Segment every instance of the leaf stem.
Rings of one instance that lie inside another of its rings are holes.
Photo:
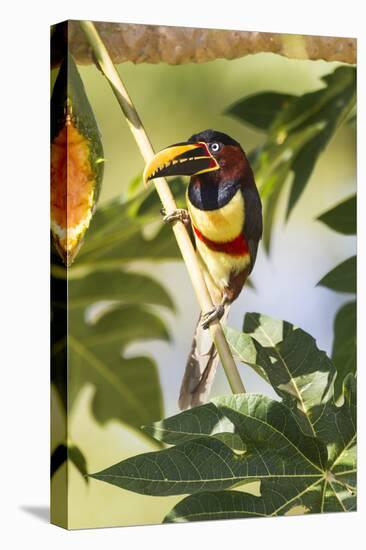
[[[154,155],[153,148],[135,107],[117,71],[103,42],[92,21],[81,21],[80,24],[92,49],[97,64],[108,81],[125,116],[127,122],[145,162],[149,162]],[[176,239],[188,272],[202,312],[207,312],[213,308],[213,303],[202,274],[197,257],[183,222],[176,221],[172,227]],[[244,393],[245,389],[222,328],[220,321],[214,321],[209,328],[211,336],[217,350],[233,393]],[[177,207],[172,192],[165,178],[154,179],[156,189],[167,215],[173,212]]]

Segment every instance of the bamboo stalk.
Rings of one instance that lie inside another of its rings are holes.
[[[111,86],[116,98],[119,103],[139,149],[146,163],[154,157],[154,151],[150,141],[131,99],[94,25],[92,21],[81,21],[80,24],[92,49],[96,62]],[[200,307],[203,312],[207,312],[213,308],[213,303],[202,274],[197,257],[183,222],[176,221],[172,227],[176,239],[191,280]],[[214,321],[209,328],[211,336],[217,350],[233,393],[244,393],[245,389],[222,328],[220,321]],[[154,179],[155,186],[167,215],[173,212],[177,207],[168,183],[164,178]]]

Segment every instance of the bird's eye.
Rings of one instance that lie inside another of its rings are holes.
[[[214,142],[210,144],[210,148],[213,153],[215,153],[219,151],[221,147],[219,143],[215,142]]]

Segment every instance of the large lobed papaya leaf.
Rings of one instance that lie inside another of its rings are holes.
[[[322,465],[319,471],[309,472],[305,469],[305,464],[312,460],[301,434],[297,434],[298,440],[290,438],[288,424],[290,417],[288,411],[275,415],[276,420],[283,420],[276,425],[288,439],[277,452],[285,454],[279,457],[283,467],[282,474],[276,477],[271,469],[271,464],[276,454],[277,435],[270,434],[269,426],[271,419],[267,409],[262,416],[255,413],[256,407],[252,396],[237,396],[217,401],[218,407],[224,410],[237,424],[249,449],[251,444],[260,454],[267,469],[266,474],[258,477],[261,481],[260,497],[237,491],[214,491],[199,493],[189,496],[177,504],[165,518],[164,522],[177,522],[250,517],[277,516],[296,512],[313,513],[355,510],[356,504],[355,494],[356,490],[355,419],[354,382],[348,378],[345,390],[345,404],[340,408],[329,402],[322,420],[324,431],[322,435],[324,443],[328,443],[330,450],[326,466]],[[297,450],[302,456],[294,475],[285,460],[290,457],[285,445],[294,446],[294,441]],[[342,432],[341,438],[334,437],[334,430],[339,419]],[[262,423],[259,427],[260,433],[252,429],[253,416]],[[320,454],[319,459],[323,460],[324,447],[318,442]],[[316,467],[319,461],[315,460],[311,467]],[[300,450],[298,441],[302,441],[303,446]],[[278,402],[273,408],[280,408]],[[259,407],[263,407],[263,403],[259,402]]]
[[[256,313],[247,313],[244,320],[243,333],[228,327],[225,332],[229,343],[236,356],[244,363],[249,365],[269,383],[287,406],[292,409],[305,434],[317,436],[316,427],[317,416],[314,416],[314,405],[325,406],[333,392],[333,384],[335,376],[335,370],[331,361],[323,351],[319,350],[313,337],[301,329],[287,322],[276,320],[264,315],[260,315]]]
[[[61,395],[65,408],[70,411],[81,388],[89,382],[93,385],[95,391],[92,406],[92,410],[96,419],[102,423],[115,418],[137,429],[141,424],[162,416],[162,397],[156,364],[152,358],[147,356],[124,358],[124,352],[127,346],[134,342],[154,339],[169,340],[170,336],[164,322],[154,310],[155,305],[175,310],[170,297],[161,285],[150,277],[136,273],[116,270],[89,274],[81,279],[57,281],[58,286],[65,284],[68,289],[68,313],[63,304],[53,303],[54,324],[60,326],[52,345],[52,381]],[[92,315],[88,315],[89,310],[94,308],[98,311]],[[62,319],[67,315],[67,323],[62,324]],[[68,368],[68,380],[64,379]]]
[[[144,427],[149,435],[172,446],[164,450],[132,457],[90,476],[141,494],[161,496],[189,494],[164,519],[168,522],[289,514],[299,510],[303,512],[348,511],[356,509],[356,422],[355,383],[352,375],[348,375],[343,386],[343,404],[338,407],[334,401],[332,390],[335,370],[330,360],[317,347],[312,337],[289,323],[274,320],[260,314],[250,314],[245,318],[243,338],[228,330],[228,338],[234,350],[271,384],[282,400],[276,401],[262,395],[248,394],[220,397],[207,404]],[[260,481],[260,497],[231,489],[254,481]]]

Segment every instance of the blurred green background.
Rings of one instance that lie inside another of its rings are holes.
[[[342,126],[318,162],[308,185],[286,224],[284,220],[284,208],[288,187],[284,190],[273,230],[274,235],[270,255],[260,248],[253,276],[255,290],[245,289],[232,307],[229,319],[230,326],[240,328],[245,311],[258,311],[276,318],[288,320],[303,328],[315,337],[319,347],[329,354],[332,346],[334,314],[348,296],[315,285],[321,278],[337,264],[355,252],[355,237],[339,235],[314,219],[356,190],[355,132],[353,126]],[[118,68],[156,150],[187,138],[192,134],[207,128],[213,128],[227,133],[239,141],[247,152],[265,140],[265,135],[247,127],[223,113],[228,106],[245,96],[265,90],[299,94],[321,88],[320,77],[333,71],[339,64],[316,61],[291,60],[272,54],[259,54],[231,61],[221,60],[199,65],[191,64],[181,66],[121,64]],[[180,262],[144,263],[138,266],[163,283],[177,304],[177,314],[161,311],[172,333],[174,343],[153,342],[134,344],[127,351],[127,356],[141,353],[153,356],[158,365],[166,416],[177,413],[177,398],[194,327],[199,311],[184,265]],[[69,517],[71,527],[110,526],[161,522],[164,516],[181,497],[161,498],[144,497],[92,479],[87,486],[74,466],[69,466]],[[101,132],[106,160],[104,181],[100,199],[100,205],[114,197],[125,194],[130,181],[143,170],[144,164],[108,83],[93,65],[78,67]],[[132,455],[154,449],[153,445],[119,423],[110,422],[104,427],[96,423],[91,413],[92,386],[87,386],[80,392],[70,420],[70,433],[87,457],[89,471],[94,472]],[[248,368],[241,366],[241,373],[248,391],[270,393],[269,388]],[[213,390],[214,395],[229,392],[223,374],[219,371]],[[60,482],[56,473],[53,483]]]

